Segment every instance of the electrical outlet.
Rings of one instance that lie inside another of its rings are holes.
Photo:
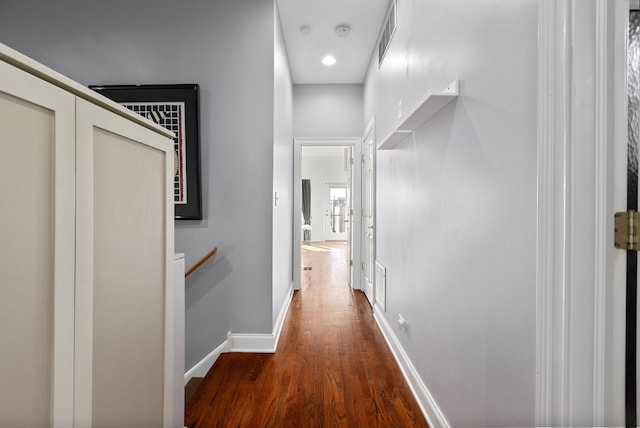
[[[397,115],[398,119],[401,119],[403,115],[403,103],[401,99],[398,103],[397,110]]]
[[[403,315],[399,315],[398,318],[398,325],[400,329],[404,332],[406,332],[406,328],[407,328],[405,319],[401,316]]]

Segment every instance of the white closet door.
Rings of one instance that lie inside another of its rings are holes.
[[[60,89],[6,63],[0,62],[0,193],[3,199],[0,219],[0,426],[69,427],[73,422],[74,295],[75,137],[75,97]]]
[[[172,426],[173,351],[173,202],[171,190],[173,166],[173,145],[171,140],[119,116],[79,99],[77,103],[77,177],[78,181],[77,228],[76,345],[76,426],[90,427]]]

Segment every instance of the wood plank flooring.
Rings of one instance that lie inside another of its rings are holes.
[[[308,269],[302,272],[302,289],[295,292],[275,354],[247,354],[237,353],[221,355],[187,403],[185,411],[185,426],[190,428],[203,427],[394,427],[403,428],[428,426],[376,324],[369,304],[362,292],[351,290],[346,283],[345,242],[326,242],[303,250],[302,265]]]

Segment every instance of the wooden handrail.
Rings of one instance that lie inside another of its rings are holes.
[[[212,249],[197,262],[190,268],[185,272],[185,278],[186,278],[203,264],[209,259],[217,253],[217,247],[215,247]]]

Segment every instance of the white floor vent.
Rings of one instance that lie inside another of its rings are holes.
[[[386,311],[386,268],[376,260],[375,265],[375,296],[376,304],[378,304],[383,311]]]

